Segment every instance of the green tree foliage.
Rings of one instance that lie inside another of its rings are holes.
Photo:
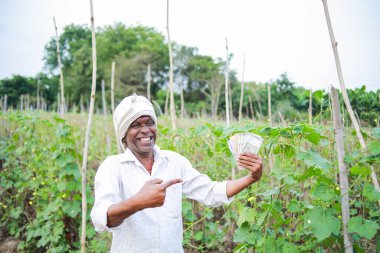
[[[30,102],[35,109],[37,97],[37,85],[39,90],[39,96],[43,98],[47,104],[48,108],[52,108],[54,104],[58,90],[58,80],[55,76],[51,77],[43,73],[39,73],[36,77],[27,77],[19,75],[14,75],[10,78],[7,78],[0,80],[0,96],[7,95],[7,104],[8,108],[17,108],[20,104],[20,99],[21,95],[25,95],[29,94],[30,98]]]
[[[145,93],[146,89],[145,75],[147,66],[150,62],[152,66],[152,74],[153,78],[152,89],[153,97],[163,83],[163,76],[165,76],[168,63],[168,59],[167,48],[164,40],[164,36],[156,31],[152,28],[141,26],[135,26],[127,27],[119,22],[111,26],[106,26],[98,29],[96,37],[97,41],[97,59],[98,63],[97,78],[97,88],[100,88],[101,80],[104,79],[107,81],[111,79],[111,65],[112,61],[116,60],[116,84],[115,89],[116,101],[133,92]],[[91,30],[86,26],[74,25],[70,25],[65,27],[59,41],[62,58],[63,71],[65,83],[65,94],[67,94],[69,104],[78,104],[82,95],[85,97],[85,105],[90,93],[92,57],[91,52]],[[45,67],[52,73],[57,73],[57,56],[55,38],[52,38],[45,47]],[[99,104],[100,99],[96,99]],[[98,93],[99,98],[102,95]]]

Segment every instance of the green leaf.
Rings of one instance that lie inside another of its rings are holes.
[[[315,196],[320,199],[324,201],[328,201],[332,200],[335,196],[334,190],[327,186],[326,184],[322,183],[318,183],[315,187],[312,193]]]
[[[308,134],[305,136],[308,141],[316,145],[320,142],[321,138],[321,137],[318,133],[312,132],[313,133]]]
[[[313,93],[313,97],[319,101],[321,101],[323,98],[323,90],[318,90],[314,92]]]
[[[296,159],[304,161],[309,167],[314,166],[321,169],[325,171],[327,171],[332,168],[331,163],[317,153],[312,151],[308,151],[306,152],[302,152],[297,154]]]
[[[300,210],[299,207],[298,202],[294,201],[293,201],[287,206],[287,210],[290,212],[295,213],[299,211]]]
[[[380,128],[375,128],[371,129],[373,130],[373,136],[376,138],[380,138]]]
[[[296,245],[290,243],[286,243],[282,248],[282,253],[298,253],[299,251]]]
[[[370,175],[371,173],[371,169],[369,167],[360,165],[356,165],[354,166],[349,169],[350,173],[350,174],[359,176],[363,176],[365,177]]]
[[[340,220],[337,218],[333,216],[333,211],[330,209],[324,209],[321,207],[316,207],[305,214],[306,219],[306,223],[310,226],[313,233],[316,237],[318,241],[321,241],[329,237],[332,233],[338,235],[340,230]]]
[[[368,143],[367,147],[369,152],[370,152],[371,155],[379,155],[380,153],[380,142],[378,141],[373,141],[369,143]]]
[[[375,202],[379,200],[380,200],[380,192],[379,192],[375,189],[373,185],[369,184],[365,184],[363,190],[363,195],[371,202]]]
[[[372,239],[377,232],[377,231],[380,227],[376,222],[368,220],[362,218],[357,216],[350,219],[348,223],[348,232],[352,233],[356,233],[363,237],[367,238],[368,239]]]
[[[61,168],[65,166],[66,164],[71,163],[75,161],[75,159],[72,154],[68,153],[61,153],[56,157],[55,161],[58,167],[62,167]]]
[[[344,161],[347,163],[351,163],[355,161],[359,156],[359,151],[355,150],[355,151],[349,154],[346,154],[344,158]]]
[[[240,242],[245,243],[248,238],[250,234],[250,227],[248,223],[246,222],[239,227],[239,228],[235,230],[233,238],[234,243],[235,242]]]
[[[237,223],[238,226],[241,226],[244,222],[248,222],[250,224],[254,223],[257,212],[252,208],[248,207],[244,207],[239,213],[239,217]]]
[[[268,196],[279,194],[280,190],[278,188],[275,188],[271,189],[262,193],[259,193],[255,196],[265,196],[263,197]]]
[[[194,237],[196,241],[201,241],[203,237],[203,232],[202,231],[198,231],[198,233],[197,231]]]
[[[15,208],[11,211],[11,217],[15,219],[18,219],[23,211],[23,209],[19,206]]]

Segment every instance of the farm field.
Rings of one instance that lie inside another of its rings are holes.
[[[231,205],[215,208],[206,207],[191,200],[184,200],[182,207],[184,227],[184,247],[186,252],[344,252],[342,222],[341,195],[339,185],[339,172],[333,126],[326,116],[324,121],[311,125],[302,122],[269,127],[267,122],[254,121],[245,118],[226,127],[223,121],[211,122],[210,118],[178,119],[178,130],[171,130],[169,116],[161,115],[158,120],[158,134],[157,145],[162,149],[173,150],[187,157],[198,170],[219,181],[231,179],[233,175],[237,177],[244,172],[236,169],[235,161],[227,146],[228,137],[239,132],[256,133],[264,138],[264,143],[259,153],[264,159],[264,173],[261,180],[236,196]],[[18,252],[80,252],[81,203],[81,164],[87,114],[69,113],[62,119],[55,113],[24,111],[10,111],[1,113],[0,124],[0,238],[18,241]],[[353,129],[345,127],[345,160],[349,174],[349,213],[351,218],[348,225],[355,252],[378,252],[380,248],[380,210],[379,205],[380,195],[374,188],[370,177],[371,167],[379,175],[380,149],[380,129],[371,127],[363,128],[363,135],[368,146],[368,151],[361,151]],[[117,152],[111,116],[95,114],[90,141],[87,175],[87,190],[88,214],[93,204],[93,181],[98,166],[105,157]],[[99,234],[95,232],[88,215],[86,245],[88,252],[105,252],[109,249],[111,238],[107,233]]]

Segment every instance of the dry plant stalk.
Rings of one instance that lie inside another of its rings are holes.
[[[110,138],[108,133],[107,114],[107,107],[105,95],[105,82],[103,78],[101,87],[102,89],[102,103],[103,109],[104,123],[104,127],[105,131],[104,132],[106,136],[106,140],[108,156],[109,155],[111,154],[111,149]]]
[[[333,118],[335,138],[338,159],[339,169],[339,180],[341,196],[342,219],[343,225],[344,243],[345,253],[353,253],[353,248],[351,238],[347,230],[348,223],[350,218],[349,209],[349,192],[348,175],[349,171],[346,169],[346,165],[344,161],[345,152],[344,149],[344,129],[342,124],[339,106],[339,102],[338,91],[333,87],[331,87],[332,108],[333,112]]]
[[[92,0],[90,0],[91,25],[92,37],[92,61],[93,65],[92,72],[92,84],[90,104],[88,120],[87,128],[86,132],[84,149],[83,153],[82,174],[82,215],[81,248],[81,252],[83,253],[85,252],[86,230],[87,205],[86,190],[86,175],[88,155],[89,143],[93,115],[95,99],[96,85],[96,71],[97,67],[96,48],[96,43],[94,22],[93,7]]]
[[[59,40],[56,23],[55,18],[54,16],[53,19],[54,23],[56,38],[57,57],[60,74],[60,86],[61,90],[60,109],[60,115],[62,119],[64,116],[65,111],[65,107],[64,88],[64,83],[62,67],[61,58],[60,53]]]
[[[112,114],[115,108],[114,97],[115,75],[115,61],[112,62],[111,75],[111,104]],[[122,153],[122,148],[118,140],[118,136],[117,131],[118,130],[114,129],[115,133],[116,142],[118,153],[118,154]]]
[[[111,100],[112,114],[114,110],[115,109],[114,98],[114,94],[115,78],[115,61],[112,62],[111,75]]]
[[[309,116],[309,124],[312,125],[312,89],[310,89],[309,100],[309,108],[308,112]]]
[[[150,91],[151,87],[151,64],[148,64],[147,67],[147,98],[150,102],[151,98],[151,93],[150,95],[151,89]]]
[[[225,75],[225,96],[226,114],[226,123],[228,127],[230,124],[230,120],[229,103],[229,62],[228,47],[227,38],[225,38],[226,46],[226,58]]]
[[[343,76],[337,46],[338,43],[336,42],[333,31],[327,3],[327,0],[322,0],[327,24],[334,55],[336,66],[339,81],[343,98],[345,104],[356,133],[358,139],[362,149],[366,151],[367,147],[361,132],[360,127],[352,109],[349,98],[347,93]],[[374,187],[376,191],[380,192],[380,188],[378,180],[373,167],[371,167],[371,177]],[[380,205],[380,201],[378,201],[379,206]]]
[[[272,120],[271,105],[271,86],[269,81],[268,84],[267,88],[268,92],[268,119],[270,127],[272,127],[273,123]]]
[[[245,56],[244,54],[243,63],[242,75],[241,92],[239,108],[239,117],[238,115],[239,122],[242,118],[242,109],[244,93],[244,79],[245,63]]]
[[[169,59],[170,66],[169,71],[169,81],[170,101],[170,113],[172,126],[175,131],[177,129],[176,122],[176,114],[174,100],[174,83],[173,64],[173,60],[171,42],[169,30],[169,0],[167,0],[167,33],[168,39]]]
[[[254,111],[253,107],[252,98],[250,94],[248,97],[249,101],[249,105],[251,113],[252,119],[253,120],[255,121]]]

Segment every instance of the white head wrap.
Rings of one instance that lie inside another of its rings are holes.
[[[153,120],[156,125],[157,123],[157,118],[153,106],[150,101],[145,98],[145,97],[134,94],[123,99],[115,109],[113,113],[113,120],[115,129],[118,136],[116,136],[124,152],[127,148],[126,144],[121,141],[125,136],[132,122],[133,122],[137,119],[142,116],[150,116]]]

